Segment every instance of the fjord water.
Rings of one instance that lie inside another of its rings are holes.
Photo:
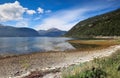
[[[13,54],[25,54],[33,52],[39,52],[54,51],[63,51],[68,50],[75,49],[72,45],[67,42],[67,40],[71,40],[71,38],[59,37],[2,37],[4,38],[0,38],[0,55],[3,55],[8,54],[6,55]]]

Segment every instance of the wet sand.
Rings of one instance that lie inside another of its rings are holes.
[[[38,53],[28,54],[24,55],[16,56],[5,58],[0,59],[0,78],[55,78],[60,78],[60,70],[71,65],[77,64],[88,61],[93,60],[93,58],[100,57],[108,56],[114,52],[116,52],[119,48],[120,50],[120,45],[115,45],[104,49],[91,51],[73,51],[67,52],[69,51],[63,52],[48,52]],[[35,75],[36,73],[40,75],[40,74],[42,75],[38,77],[36,76],[37,77],[32,77],[32,76],[30,77],[30,73],[33,72],[34,75],[34,70],[35,72],[36,70]],[[55,70],[56,68],[57,70],[57,71]],[[40,72],[37,72],[38,71]],[[49,72],[46,72],[47,71]]]

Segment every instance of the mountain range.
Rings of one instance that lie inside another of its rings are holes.
[[[33,29],[29,28],[22,27],[20,28],[15,27],[11,26],[5,26],[1,24],[0,25],[0,37],[40,37],[40,36],[44,37],[42,36],[46,37],[44,36],[49,37],[58,37],[63,35],[67,32],[65,31],[63,31],[56,28],[52,28],[48,30],[41,30],[37,31]]]
[[[67,31],[63,31],[56,28],[50,28],[52,29],[44,30],[40,30],[38,31],[40,36],[55,37],[59,37],[64,35]]]
[[[28,37],[39,36],[39,34],[36,30],[29,28],[18,28],[10,26],[8,26],[0,25],[0,37]]]
[[[82,21],[81,21],[77,24],[69,31],[65,34],[65,36],[70,37],[78,37],[76,38],[88,37],[103,36],[120,36],[120,9],[116,9],[118,10],[115,10],[111,12],[110,12],[100,15],[95,16]]]

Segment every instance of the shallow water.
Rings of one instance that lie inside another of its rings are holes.
[[[75,49],[72,45],[67,42],[67,40],[71,40],[71,38],[59,37],[3,37],[5,38],[0,38],[0,54],[25,54],[33,52],[38,52],[53,51],[62,51]]]

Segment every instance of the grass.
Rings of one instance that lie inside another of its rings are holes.
[[[20,60],[19,62],[22,68],[27,69],[30,67],[29,61],[27,60]]]
[[[118,50],[118,51],[110,56],[109,57],[97,58],[92,61],[77,65],[69,67],[68,68],[63,70],[62,75],[63,78],[120,78],[120,50]]]

